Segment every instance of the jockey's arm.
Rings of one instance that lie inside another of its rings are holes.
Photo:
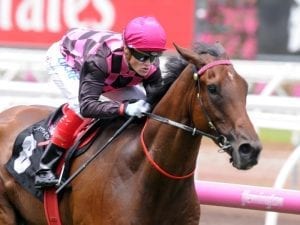
[[[83,117],[94,118],[112,118],[120,116],[120,108],[122,104],[116,101],[100,101],[99,98],[103,91],[104,81],[107,76],[105,72],[106,68],[99,68],[93,60],[85,62],[80,73],[79,101],[80,105],[80,112]]]

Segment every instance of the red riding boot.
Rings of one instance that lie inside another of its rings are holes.
[[[71,147],[73,143],[75,138],[74,133],[82,123],[84,120],[71,109],[67,108],[64,111],[64,115],[58,122],[53,134],[51,138],[51,143],[49,144],[41,157],[39,169],[36,173],[35,182],[35,187],[38,188],[53,186],[57,184],[58,180],[54,173],[54,169],[55,169],[61,157],[65,151]]]

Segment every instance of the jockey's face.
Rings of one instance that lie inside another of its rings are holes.
[[[155,61],[156,58],[160,55],[159,53],[155,54],[151,54],[147,52],[142,52],[135,49],[132,49],[126,48],[125,52],[128,63],[135,72],[142,76],[146,76],[148,74],[150,67]]]

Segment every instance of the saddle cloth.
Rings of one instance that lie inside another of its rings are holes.
[[[47,145],[45,142],[48,143],[51,137],[51,132],[54,128],[56,123],[63,115],[62,110],[63,106],[61,106],[47,118],[44,119],[28,127],[19,134],[16,139],[14,145],[11,159],[7,162],[6,167],[7,171],[13,176],[20,185],[34,196],[43,202],[43,190],[37,189],[34,186],[35,173],[39,168],[39,162],[42,155]],[[70,161],[71,158],[83,153],[88,147],[92,142],[98,129],[95,123],[88,125],[89,128],[93,127],[93,134],[86,126],[85,131],[89,130],[88,135],[83,135],[85,136],[84,140],[80,139],[74,144],[63,159]],[[69,166],[70,166],[70,162],[64,162]],[[69,176],[66,172],[64,176]],[[77,133],[78,135],[82,135],[82,133]],[[66,171],[68,171],[68,167],[67,169],[65,165]],[[76,153],[73,151],[76,150]]]

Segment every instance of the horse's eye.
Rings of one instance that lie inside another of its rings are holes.
[[[209,93],[213,94],[217,94],[217,86],[215,85],[208,85],[207,88],[209,92]]]

